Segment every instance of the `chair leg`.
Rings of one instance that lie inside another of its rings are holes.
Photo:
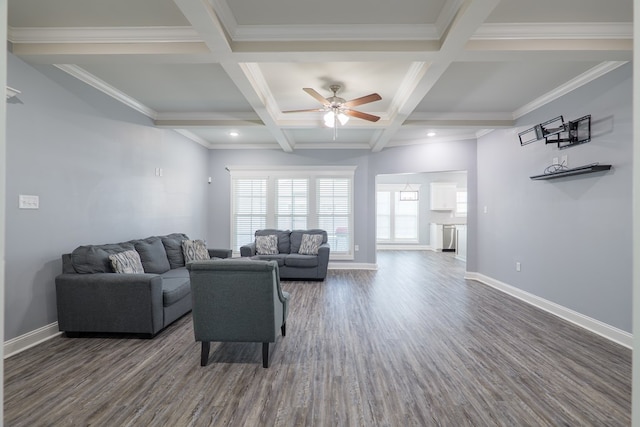
[[[269,366],[269,343],[267,342],[263,342],[262,347],[263,368],[268,368]]]
[[[286,336],[286,322],[284,322],[281,327],[282,336]]]
[[[206,366],[208,362],[209,356],[210,346],[210,342],[204,342],[203,340],[201,350],[201,366]]]

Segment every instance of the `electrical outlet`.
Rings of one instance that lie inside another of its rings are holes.
[[[558,157],[553,157],[552,162],[553,165],[557,165],[558,163]]]
[[[516,262],[515,268],[516,266],[516,271],[519,272],[521,271],[521,264],[520,262]]]
[[[354,249],[356,250],[354,251],[359,251],[359,245],[355,245]]]
[[[19,209],[39,209],[39,196],[35,195],[19,195]]]

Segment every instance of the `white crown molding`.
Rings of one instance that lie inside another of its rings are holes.
[[[498,121],[513,120],[513,113],[509,112],[456,112],[452,113],[444,112],[413,112],[407,119],[405,123],[408,127],[414,123],[411,122],[428,121],[476,121],[482,120],[491,121]]]
[[[205,147],[206,148],[211,148],[211,144],[206,140],[193,133],[192,132],[185,129],[173,129],[175,132],[185,137],[190,140],[195,142]]]
[[[627,61],[606,61],[594,67],[582,74],[527,104],[513,112],[513,119],[517,119],[549,103],[586,84],[610,72],[627,63]]]
[[[70,64],[54,64],[54,66],[89,85],[139,112],[152,119],[156,119],[157,113],[153,110],[131,97],[100,79],[78,66]]]
[[[157,112],[155,119],[159,121],[184,120],[209,121],[218,121],[222,122],[229,121],[246,121],[248,126],[252,126],[259,125],[256,123],[250,123],[260,121],[259,116],[253,112],[230,112],[220,113],[198,112]]]
[[[415,40],[421,41],[430,40],[437,40],[441,37],[435,25],[355,25],[338,24],[334,25],[241,25],[236,28],[235,32],[231,34],[232,39],[237,42],[264,41],[390,41]]]
[[[616,343],[631,349],[633,346],[633,335],[598,320],[589,317],[565,307],[505,283],[479,273],[473,272],[466,272],[465,279],[473,280],[494,288],[523,301],[531,305],[599,335]]]
[[[527,40],[564,39],[568,40],[603,39],[633,39],[633,23],[604,23],[596,22],[594,23],[523,23],[501,24],[483,24],[471,38],[471,40]]]
[[[8,40],[13,43],[37,43],[41,44],[60,43],[173,43],[202,42],[203,40],[192,27],[32,27],[8,27]]]

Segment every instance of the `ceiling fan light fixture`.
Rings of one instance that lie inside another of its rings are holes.
[[[333,111],[331,110],[324,115],[324,122],[325,126],[333,128],[335,124],[335,115]]]
[[[344,126],[349,121],[349,117],[347,115],[342,112],[340,112],[337,116],[340,123],[340,124]]]

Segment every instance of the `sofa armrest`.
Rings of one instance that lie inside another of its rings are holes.
[[[330,246],[327,242],[319,246],[318,253],[318,268],[319,278],[325,279],[328,267],[330,251]]]
[[[251,257],[256,255],[256,246],[255,242],[254,242],[247,245],[241,246],[240,251],[242,257]]]
[[[209,256],[212,258],[231,258],[232,256],[232,250],[230,249],[208,249]]]
[[[62,273],[55,278],[58,315],[58,323],[60,331],[81,332],[110,332],[154,334],[162,329],[164,321],[162,291],[162,277],[152,274],[121,274],[111,273],[77,274]]]

